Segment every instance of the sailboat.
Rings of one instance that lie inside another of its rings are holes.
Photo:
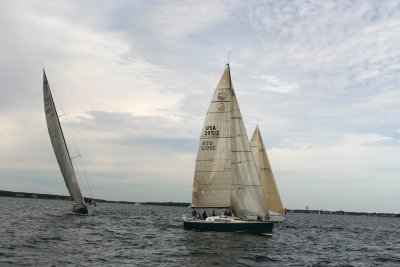
[[[86,203],[79,187],[76,175],[61,126],[48,81],[46,75],[44,68],[43,71],[43,87],[44,107],[48,131],[55,155],[68,190],[74,203],[72,212],[79,214],[91,214],[95,204],[94,200],[90,199],[90,203]]]
[[[230,68],[228,63],[216,88],[209,107],[201,134],[195,166],[191,209],[225,209],[230,211],[225,215],[210,216],[205,219],[191,218],[184,216],[184,229],[207,231],[227,231],[252,232],[266,234],[271,234],[273,229],[273,222],[269,221],[268,209],[248,139],[234,89],[231,80]]]
[[[282,222],[285,218],[285,213],[280,197],[278,190],[271,167],[266,151],[260,131],[258,126],[257,126],[250,141],[250,144],[253,155],[257,169],[258,169],[260,182],[262,186],[264,193],[265,198],[268,205],[270,219],[275,222]]]

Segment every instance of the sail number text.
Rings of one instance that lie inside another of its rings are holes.
[[[219,129],[218,131],[215,125],[211,125],[209,126],[205,126],[204,135],[207,136],[218,136],[219,134]]]

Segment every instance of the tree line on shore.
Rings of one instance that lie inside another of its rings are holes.
[[[299,213],[322,214],[326,214],[349,215],[366,216],[387,217],[393,217],[400,218],[400,214],[390,213],[380,213],[374,212],[370,213],[366,212],[358,212],[336,211],[318,210],[314,210],[290,209],[286,209],[286,212],[291,213]],[[0,190],[0,197],[17,197],[22,198],[45,199],[66,200],[70,200],[69,196],[62,195],[42,194],[37,193],[17,192],[8,191]],[[121,201],[113,201],[101,199],[95,199],[96,202],[113,203],[149,205],[166,206],[185,207],[189,207],[190,203],[182,202],[143,202]]]

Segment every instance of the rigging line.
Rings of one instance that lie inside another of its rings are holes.
[[[51,91],[51,94],[53,101],[54,108],[55,106],[55,102],[57,102],[58,109],[55,108],[57,116],[58,118],[62,116],[66,115],[66,113],[62,105],[62,103],[58,98],[56,93],[53,88]],[[74,134],[71,127],[69,123],[65,122],[64,121],[63,125],[67,125],[66,129],[69,129],[67,130],[67,134],[73,138],[69,138],[69,140],[73,139],[73,145],[76,150],[80,156],[81,154],[78,148]],[[84,175],[83,179],[83,183],[89,195],[93,198],[89,185],[86,173],[86,171],[84,168],[82,157],[80,157],[81,159],[82,165],[85,172]],[[66,140],[64,136],[64,141],[68,151],[68,145]],[[58,114],[57,110],[62,111],[62,115],[58,115]],[[79,171],[74,169],[74,170],[77,174],[81,173]],[[60,125],[61,128],[61,121],[59,121]],[[79,178],[79,174],[77,178]],[[61,130],[63,131],[62,127]]]
[[[83,171],[83,175],[81,171],[79,171],[79,177],[83,177],[81,179],[85,187],[85,189],[90,198],[93,198],[93,196],[90,185],[88,178],[84,161],[83,157],[80,157],[80,164]],[[79,151],[78,146],[76,149]]]
[[[82,156],[80,154],[76,155],[78,156],[70,157],[71,160]]]
[[[91,190],[90,189],[88,181],[87,183],[87,178],[85,172],[82,176],[82,172],[81,171],[77,171],[78,177],[82,178],[80,179],[84,186],[86,191],[89,196],[90,197],[92,198]],[[82,167],[82,169],[84,165],[82,164],[81,163]]]
[[[89,195],[93,200],[94,196],[92,192],[89,180],[86,169],[86,165],[83,157],[82,156],[80,160],[81,162],[82,167],[84,174],[84,181],[86,185],[87,190]]]
[[[83,158],[81,155],[81,153],[77,144],[76,137],[72,128],[70,124],[71,123],[64,122],[63,124],[67,126],[68,131],[67,131],[69,136],[70,136],[69,140],[73,139],[70,142],[73,147],[76,151],[79,156],[73,157],[74,158],[79,157],[80,159],[80,164],[83,170],[83,173],[77,169],[75,171],[79,174],[78,179],[80,176],[82,182],[89,197],[93,198],[93,196],[89,181],[88,179],[86,170]],[[62,115],[65,115],[65,111],[64,114]]]
[[[80,157],[80,164],[83,170],[83,175],[81,171],[77,169],[76,171],[78,175],[78,177],[82,177],[81,179],[86,191],[90,198],[93,198],[93,195],[91,189],[90,184],[88,179],[86,170],[83,158],[80,154],[80,151],[79,154],[79,155],[73,158],[75,158]],[[76,149],[79,151],[78,148]]]
[[[84,159],[82,158],[81,157],[82,163],[84,174],[85,179],[86,177],[86,181],[88,189],[89,194],[91,198],[94,198],[94,196],[92,192],[89,180],[87,174],[86,168],[86,164],[84,163]]]
[[[68,129],[73,141],[72,142],[74,148],[80,156],[80,162],[79,160],[82,170],[83,168],[83,174],[80,170],[78,173],[83,175],[81,175],[78,176],[81,177],[82,182],[84,185],[86,191],[90,198],[93,198],[93,196],[89,181],[86,170],[86,168],[83,157],[82,157],[76,140],[77,140],[70,124],[68,123],[66,123]]]
[[[51,93],[53,98],[53,102],[56,102],[57,104],[57,110],[58,110],[57,115],[59,117],[66,115],[66,113],[62,105],[57,96],[57,94],[54,89],[55,88],[52,88]],[[58,114],[59,113],[61,113],[61,115]],[[54,104],[55,106],[55,103]],[[63,112],[60,112],[61,111]]]

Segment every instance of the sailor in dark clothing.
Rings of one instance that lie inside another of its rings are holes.
[[[212,216],[216,216],[215,211],[216,210],[213,210],[212,215]]]
[[[195,208],[192,212],[192,216],[195,217],[196,217],[197,213],[196,209]]]
[[[230,209],[228,209],[226,213],[226,216],[232,216],[232,213]]]
[[[206,211],[205,209],[202,215],[202,217],[204,220],[208,217]]]

